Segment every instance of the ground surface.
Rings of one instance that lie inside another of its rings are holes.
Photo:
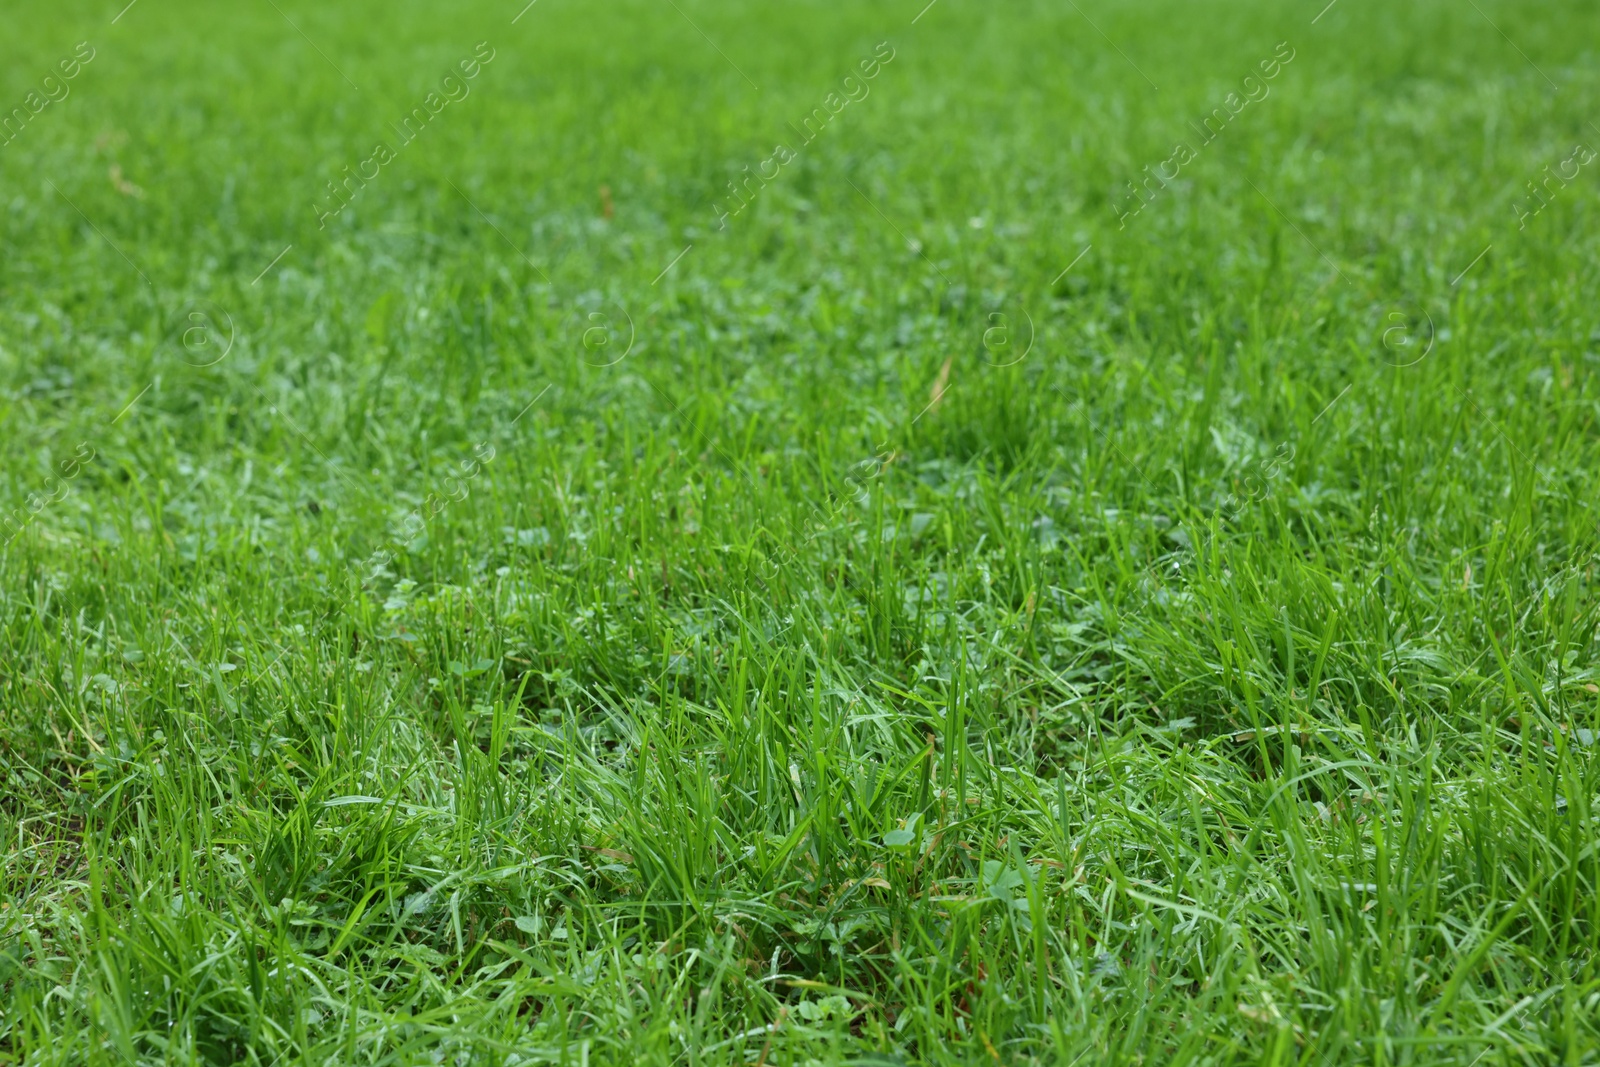
[[[14,124],[0,153],[0,523],[0,1062],[525,1063],[1600,1064],[1600,697],[1594,680],[1600,341],[1596,230],[1600,95],[1593,8],[1580,2],[1244,3],[979,2],[745,5],[717,0],[341,3],[63,2],[6,11],[0,98]]]

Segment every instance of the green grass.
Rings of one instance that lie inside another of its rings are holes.
[[[7,115],[85,40],[95,56],[0,153],[0,713],[0,1063],[511,1064],[1600,1064],[1600,692],[1596,666],[1600,474],[1600,171],[1572,147],[1600,145],[1600,81],[1591,4],[1304,2],[746,4],[700,0],[520,3],[136,3],[63,1],[8,10],[0,43],[0,103]],[[482,40],[494,55],[409,145],[393,131]],[[1195,130],[1284,41],[1294,58],[1206,145]],[[796,129],[885,41],[894,56],[808,145]],[[1196,157],[1135,216],[1127,188],[1183,141]],[[383,142],[395,157],[335,216],[328,187]],[[793,156],[737,216],[728,189],[783,144]],[[1519,208],[1551,168],[1548,206]]]

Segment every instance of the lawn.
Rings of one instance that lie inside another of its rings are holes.
[[[1455,0],[934,1],[468,0],[461,4],[59,0],[6,11],[0,68],[0,1064],[917,1064],[1600,1065],[1600,236],[1600,69],[1593,4]]]

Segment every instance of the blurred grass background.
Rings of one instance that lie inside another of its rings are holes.
[[[23,531],[0,554],[0,831],[0,1061],[582,1062],[1596,1063],[1595,473],[1595,171],[1586,168],[1521,230],[1513,207],[1579,144],[1600,145],[1591,15],[1583,4],[1364,4],[594,3],[215,6],[142,0],[122,12],[74,2],[13,10],[0,46],[0,104],[11,109],[83,40],[96,57],[0,154],[0,502]],[[1115,204],[1283,41],[1296,57],[1163,193],[1119,231]],[[896,58],[806,147],[791,129],[885,40]],[[496,58],[403,149],[396,124],[484,41]],[[383,139],[399,154],[324,231],[311,205]],[[711,207],[782,142],[800,154],[724,231]],[[81,441],[96,458],[59,477]]]

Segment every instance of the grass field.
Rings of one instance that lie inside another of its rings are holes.
[[[1600,511],[1600,58],[1592,3],[936,0],[758,5],[719,0],[469,0],[462,4],[67,0],[8,8],[0,46],[0,808],[0,1063],[509,1064],[1600,1064]]]

